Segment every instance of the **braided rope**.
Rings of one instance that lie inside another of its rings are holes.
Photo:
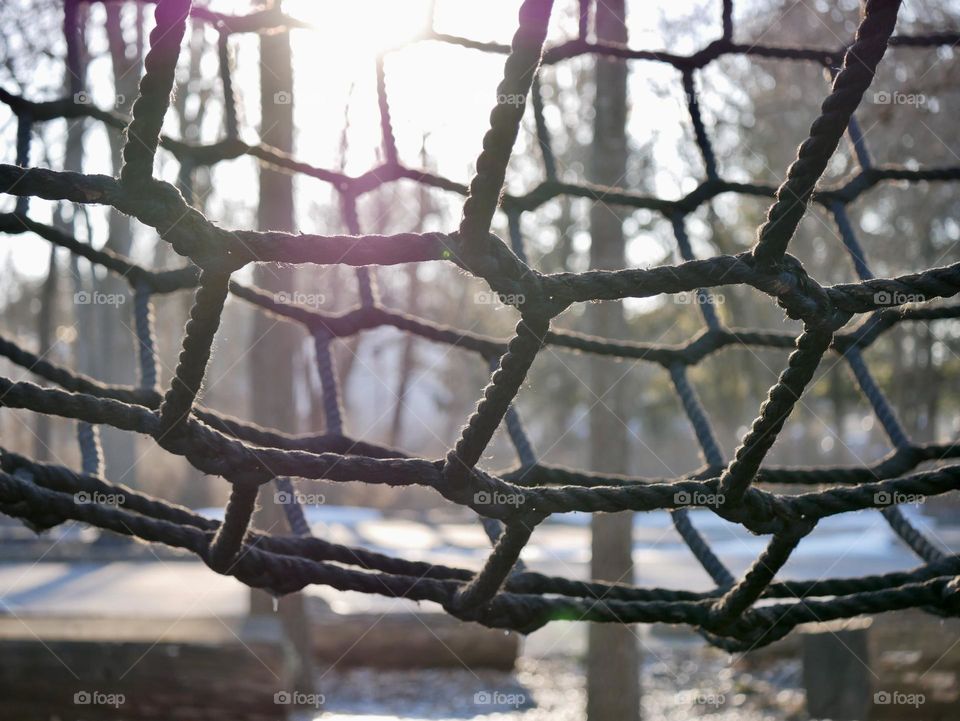
[[[144,61],[145,73],[142,77],[138,96],[132,108],[132,119],[126,130],[120,179],[126,183],[131,183],[152,178],[154,157],[158,146],[160,133],[174,83],[176,66],[191,4],[190,0],[162,0],[157,3],[155,14],[156,25],[150,35],[150,49]]]
[[[788,170],[786,179],[777,191],[776,201],[769,209],[766,221],[758,231],[758,239],[752,254],[759,263],[770,264],[782,258],[790,240],[804,214],[808,200],[847,128],[850,120],[864,93],[871,82],[893,32],[901,2],[897,0],[868,0],[855,42],[845,53],[842,68],[834,81],[832,91],[823,103],[820,115],[811,127],[809,138],[800,146],[797,157]]]
[[[18,198],[14,213],[0,214],[0,233],[30,233],[127,279],[132,289],[141,370],[139,387],[110,385],[67,370],[0,335],[0,355],[60,388],[0,378],[0,405],[76,420],[82,453],[82,472],[36,462],[0,447],[0,511],[44,530],[70,519],[192,551],[217,572],[281,595],[311,584],[435,602],[462,619],[527,632],[561,619],[624,623],[662,622],[691,624],[721,649],[743,650],[773,642],[800,624],[916,606],[953,615],[960,609],[960,557],[944,552],[911,525],[889,497],[944,494],[960,487],[960,464],[917,472],[920,463],[960,457],[960,443],[918,444],[909,438],[870,372],[862,353],[898,324],[959,318],[960,305],[902,305],[902,297],[949,298],[960,292],[960,263],[895,278],[875,278],[847,214],[847,206],[882,182],[960,181],[960,167],[909,168],[874,164],[854,113],[887,47],[941,47],[958,42],[957,33],[893,36],[899,2],[868,1],[853,45],[835,51],[734,43],[733,0],[721,2],[722,37],[689,56],[590,41],[590,2],[581,1],[578,37],[544,48],[552,2],[525,0],[510,46],[427,32],[422,38],[508,56],[497,97],[530,98],[545,180],[522,197],[501,193],[526,103],[497,102],[469,185],[400,164],[393,130],[384,57],[375,66],[384,164],[356,177],[310,165],[276,149],[241,141],[231,71],[230,36],[301,26],[279,13],[221,14],[178,0],[161,0],[132,119],[64,99],[36,103],[0,89],[0,98],[18,118],[17,165],[0,165],[0,189]],[[684,478],[662,479],[594,474],[546,465],[537,459],[514,403],[532,363],[544,345],[658,364],[666,369],[703,453],[704,467]],[[583,55],[661,62],[679,69],[706,178],[676,201],[559,179],[537,74],[538,68]],[[342,394],[329,343],[382,325],[476,353],[491,365],[491,379],[453,449],[442,459],[422,459],[344,435]],[[727,54],[843,66],[781,187],[724,180],[701,113],[697,88],[698,71]],[[197,403],[227,293],[286,322],[299,324],[313,337],[326,421],[325,433],[298,437],[230,418]],[[495,547],[479,572],[409,561],[312,538],[291,479],[425,486],[478,513]],[[669,510],[678,532],[717,586],[705,593],[565,579],[531,572],[518,559],[538,523],[553,513]],[[271,166],[317,178],[336,187],[349,237],[221,229],[187,204],[175,188],[151,176],[158,146],[177,158],[185,185],[193,170],[248,154]],[[521,229],[521,215],[563,194],[657,212],[671,223],[682,263],[658,268],[543,274],[528,265]],[[775,468],[763,461],[827,353],[844,358],[895,448],[870,467]],[[370,266],[444,259],[485,280],[495,292],[518,294],[521,318],[510,341],[478,335],[384,308]],[[914,570],[873,576],[778,582],[775,575],[821,517],[876,508],[923,562]],[[98,424],[147,435],[200,469],[232,484],[223,524],[105,480]],[[732,460],[727,463],[689,376],[687,368],[734,345],[794,350]],[[606,340],[550,328],[551,320],[571,303],[697,292],[706,329],[681,346]],[[225,110],[222,142],[192,145],[161,134],[187,17],[215,26]],[[30,197],[110,205],[151,227],[190,263],[176,270],[154,271],[28,217]],[[230,273],[252,262],[348,264],[356,267],[361,305],[338,315],[281,303],[265,292],[230,280]],[[125,133],[120,179],[29,167],[29,137],[37,123],[86,116]],[[457,232],[361,235],[356,201],[363,195],[401,179],[466,197]],[[696,259],[686,230],[686,216],[726,191],[773,199],[753,252]],[[861,282],[822,287],[785,251],[810,201],[830,211]],[[726,328],[709,301],[711,287],[747,284],[774,298],[788,316],[804,322],[804,334]],[[772,539],[742,578],[734,578],[690,521],[689,508],[703,507]],[[154,297],[196,288],[177,369],[164,395],[160,393],[152,310]],[[262,534],[249,525],[260,486],[271,482],[292,501],[283,505],[294,536]],[[853,145],[860,171],[840,186],[815,188],[845,131]],[[520,465],[495,476],[476,465],[502,423],[515,447]],[[75,2],[70,1],[64,26],[73,67],[80,51]],[[508,216],[509,246],[488,230],[498,205]],[[121,507],[76,502],[80,491],[124,498]],[[766,490],[768,485],[823,486],[806,493],[782,494]],[[845,328],[853,314],[869,314],[859,325]]]

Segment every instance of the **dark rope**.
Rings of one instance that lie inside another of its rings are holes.
[[[77,437],[81,452],[81,467],[84,474],[104,476],[104,461],[103,452],[100,441],[99,427],[80,420],[77,424]]]
[[[904,499],[940,495],[960,488],[960,464],[916,472],[923,462],[960,458],[960,443],[913,444],[863,360],[864,350],[899,323],[960,319],[960,305],[914,304],[960,293],[960,263],[893,278],[874,278],[848,215],[848,205],[883,182],[958,182],[960,167],[918,168],[874,164],[854,113],[887,47],[948,47],[960,41],[956,32],[892,37],[899,2],[868,1],[854,44],[841,50],[734,44],[733,1],[722,0],[721,37],[689,56],[588,41],[591,2],[581,0],[578,37],[543,50],[551,2],[525,0],[511,46],[431,33],[424,38],[507,56],[497,100],[469,186],[399,161],[382,57],[375,68],[384,163],[357,177],[311,165],[273,148],[240,141],[228,37],[236,33],[270,32],[301,25],[279,13],[224,15],[177,0],[161,0],[132,119],[66,98],[35,103],[0,88],[18,123],[16,165],[0,165],[0,190],[18,197],[15,213],[0,214],[0,233],[31,233],[127,280],[132,289],[141,378],[137,387],[110,385],[70,371],[0,336],[0,355],[60,388],[0,379],[0,405],[76,420],[83,472],[32,461],[0,448],[0,510],[39,531],[71,520],[191,551],[217,571],[281,596],[311,584],[437,603],[461,619],[528,632],[552,620],[689,623],[720,648],[738,652],[780,639],[798,624],[917,606],[946,616],[960,614],[960,560],[932,543],[896,506]],[[626,190],[559,181],[538,75],[539,66],[585,55],[663,62],[679,70],[706,178],[682,198],[667,200]],[[702,452],[704,467],[682,478],[643,478],[597,474],[547,465],[538,460],[516,410],[517,394],[541,348],[547,344],[572,351],[656,363],[666,368]],[[492,377],[454,447],[441,459],[428,460],[344,435],[342,397],[329,344],[385,325],[492,360]],[[723,180],[699,102],[696,73],[726,54],[843,66],[782,187]],[[326,426],[323,434],[294,436],[226,416],[196,405],[228,292],[284,322],[298,323],[313,337]],[[359,481],[396,487],[419,484],[477,512],[495,547],[479,572],[396,558],[312,538],[295,483]],[[526,570],[519,558],[535,526],[552,513],[668,510],[681,537],[717,586],[704,593],[552,577]],[[671,222],[681,263],[659,267],[545,275],[530,267],[521,230],[522,215],[564,195],[652,211]],[[347,236],[223,230],[189,205],[193,170],[245,155],[282,170],[334,184]],[[828,350],[845,358],[895,450],[862,467],[776,468],[762,463]],[[448,327],[383,307],[371,266],[433,260],[452,262],[516,304],[522,315],[510,342]],[[861,577],[778,582],[775,576],[821,517],[875,508],[924,563],[911,571]],[[105,480],[99,425],[145,434],[204,473],[221,476],[232,486],[223,524]],[[712,354],[738,345],[795,350],[731,461],[726,460],[686,370]],[[616,340],[550,329],[551,321],[571,303],[648,297],[679,292],[696,299],[707,328],[680,346]],[[217,28],[226,138],[205,146],[161,135],[187,15]],[[155,272],[28,217],[29,197],[109,205],[153,228],[188,262],[179,269]],[[278,302],[271,294],[230,281],[230,273],[255,261],[355,266],[360,305],[337,315]],[[93,119],[125,134],[120,179],[30,167],[29,142],[34,125],[60,118]],[[466,197],[458,232],[362,235],[357,199],[389,183],[405,180]],[[774,199],[752,253],[695,258],[685,218],[721,193]],[[786,250],[809,201],[831,212],[860,282],[823,287]],[[716,287],[746,284],[776,300],[788,317],[804,321],[804,334],[725,328],[716,310]],[[737,580],[690,521],[690,508],[702,508],[772,539],[763,553]],[[196,288],[174,379],[161,397],[152,305],[155,296]],[[528,97],[546,179],[520,196],[501,192]],[[250,527],[260,486],[271,482],[293,535],[262,533]],[[844,131],[848,134],[860,168],[838,186],[815,188]],[[520,465],[496,475],[477,466],[501,424],[514,445]],[[81,92],[78,3],[67,1],[64,20],[71,93]],[[180,189],[152,177],[153,157],[162,146],[180,162]],[[498,204],[508,219],[509,245],[488,231]],[[868,316],[854,328],[842,329],[854,313]],[[779,487],[811,486],[809,492],[781,494]]]
[[[854,43],[845,54],[842,68],[835,80],[830,94],[822,105],[821,114],[813,124],[808,139],[800,146],[797,157],[788,170],[786,179],[777,191],[776,201],[768,211],[766,221],[758,231],[758,239],[752,254],[758,263],[768,265],[781,259],[805,211],[807,203],[849,123],[854,111],[872,80],[877,66],[884,53],[895,26],[901,0],[867,0],[863,17]]]
[[[222,29],[218,35],[218,47],[219,67],[224,103],[224,117],[225,131],[228,139],[238,139],[238,123],[236,101],[232,80],[232,61],[229,43],[229,34]]]
[[[185,327],[183,346],[173,380],[159,409],[159,434],[161,438],[174,431],[182,429],[191,410],[206,371],[215,334],[219,326],[224,302],[226,298],[229,275],[205,270],[200,277],[200,282],[190,314],[190,318]]]
[[[151,289],[145,282],[136,286],[134,293],[134,311],[135,331],[138,344],[140,367],[140,383],[143,388],[152,391],[156,390],[159,381],[158,364],[151,297]]]
[[[150,35],[150,49],[144,60],[145,73],[141,79],[138,96],[132,107],[132,119],[124,131],[123,164],[120,170],[120,178],[125,183],[142,182],[152,178],[154,157],[157,149],[164,116],[167,110],[174,84],[176,66],[191,4],[191,0],[158,0],[155,12],[156,24]]]

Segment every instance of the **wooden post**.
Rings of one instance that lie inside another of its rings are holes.
[[[868,631],[870,620],[858,622],[845,622],[842,626],[837,624],[819,624],[810,631],[802,632],[803,681],[806,692],[808,715],[815,719],[830,719],[834,721],[863,721],[867,719],[872,699],[872,686],[868,642]]]

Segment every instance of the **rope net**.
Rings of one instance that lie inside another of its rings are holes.
[[[722,36],[689,56],[635,49],[587,39],[589,3],[581,2],[580,37],[544,49],[551,1],[524,0],[510,46],[430,32],[429,39],[507,56],[497,98],[527,98],[530,93],[547,178],[523,197],[500,193],[527,102],[497,102],[469,186],[399,163],[382,64],[377,85],[385,163],[357,178],[310,165],[273,148],[240,140],[230,72],[231,37],[298,25],[277,12],[228,17],[180,0],[160,0],[140,86],[130,119],[69,99],[37,103],[2,90],[0,97],[19,119],[18,165],[0,165],[0,188],[18,198],[15,212],[0,215],[0,230],[7,234],[32,233],[125,279],[132,287],[141,383],[135,387],[106,384],[54,364],[2,337],[0,354],[59,388],[0,379],[0,405],[77,420],[83,470],[32,461],[5,448],[0,456],[0,510],[42,531],[69,520],[191,551],[215,571],[279,595],[316,585],[438,603],[457,618],[528,633],[553,620],[690,624],[716,646],[735,651],[769,644],[800,624],[918,606],[945,616],[960,612],[960,557],[945,553],[918,531],[889,499],[946,493],[960,486],[960,465],[917,472],[921,462],[960,457],[960,444],[912,443],[862,358],[862,351],[897,323],[960,318],[960,305],[905,304],[905,299],[932,301],[960,292],[960,263],[893,278],[874,278],[846,214],[847,205],[883,181],[960,181],[960,167],[910,169],[873,163],[853,115],[888,46],[939,47],[960,42],[960,34],[893,35],[900,1],[866,1],[854,42],[836,51],[735,43],[732,0],[721,2]],[[580,472],[539,463],[511,404],[539,351],[548,344],[585,353],[655,362],[667,369],[707,461],[700,471],[680,479],[633,478]],[[664,63],[681,72],[695,138],[706,173],[696,189],[676,201],[559,180],[536,77],[538,66],[587,55]],[[492,364],[489,383],[454,447],[441,460],[424,459],[346,436],[329,343],[383,325],[474,352]],[[480,515],[494,548],[479,572],[397,558],[312,537],[299,504],[284,504],[293,535],[267,535],[250,527],[259,489],[270,482],[289,494],[293,478],[425,486]],[[829,94],[779,188],[722,179],[698,105],[694,75],[727,54],[819,63],[833,73]],[[198,405],[197,399],[228,292],[273,315],[300,324],[314,338],[328,430],[321,435],[292,435],[240,421]],[[524,569],[518,557],[538,523],[554,513],[648,511],[668,509],[678,532],[717,586],[705,593],[553,577]],[[222,229],[188,204],[174,186],[153,177],[154,156],[161,145],[188,171],[249,154],[270,166],[329,182],[339,194],[349,237]],[[672,266],[545,275],[527,264],[518,217],[562,194],[655,211],[672,222],[683,263]],[[681,347],[608,340],[551,328],[551,320],[573,303],[694,292],[735,284],[750,285],[804,324],[802,333],[726,329],[708,302],[699,303],[707,329]],[[762,463],[826,353],[845,359],[895,449],[872,467],[774,468]],[[437,261],[451,262],[515,304],[521,318],[507,344],[382,307],[368,266]],[[922,562],[912,571],[862,577],[783,582],[774,578],[803,537],[827,516],[876,507]],[[711,354],[733,344],[794,349],[731,461],[725,461],[686,370]],[[222,523],[104,479],[98,424],[151,436],[159,446],[232,486]],[[196,146],[160,134],[188,17],[218,29],[225,137],[215,144]],[[177,270],[153,271],[107,250],[99,250],[29,216],[29,197],[111,206],[151,227],[189,263]],[[119,177],[29,168],[29,132],[36,123],[85,115],[125,132]],[[361,235],[356,210],[357,197],[402,178],[465,197],[459,228],[450,232]],[[355,265],[361,304],[342,315],[276,302],[276,296],[231,280],[231,273],[254,262]],[[773,199],[750,252],[694,259],[684,217],[719,194],[731,192]],[[824,287],[786,249],[811,201],[832,213],[861,281]],[[700,506],[771,540],[742,578],[731,574],[691,523],[687,509]],[[195,292],[174,377],[166,390],[159,390],[152,310],[153,298],[188,288]],[[815,187],[845,132],[853,142],[860,170],[839,188]],[[497,476],[476,465],[502,422],[516,448],[520,466]],[[77,55],[76,3],[67,2],[68,59]],[[511,220],[509,244],[489,231],[498,206]],[[120,506],[76,502],[80,492],[124,497]],[[765,489],[770,483],[812,487],[803,493],[779,494]]]

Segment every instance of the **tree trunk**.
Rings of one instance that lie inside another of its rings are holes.
[[[300,346],[298,329],[288,323],[279,322],[265,313],[254,312],[249,362],[251,401],[251,415],[259,424],[289,431],[296,431],[293,392],[293,358]],[[289,32],[260,35],[261,137],[264,143],[288,152],[293,150],[292,64]],[[261,166],[258,220],[261,230],[293,231],[295,225],[292,176]],[[313,664],[303,595],[298,593],[281,598],[276,607],[287,635],[297,653],[298,666],[294,681],[296,691],[305,694],[313,693]],[[294,288],[294,269],[273,264],[258,264],[254,271],[254,284],[268,291],[289,292]],[[281,505],[274,502],[273,486],[265,486],[261,494],[262,507],[257,516],[257,525],[269,533],[283,533],[287,527]],[[269,614],[274,612],[274,598],[261,591],[253,589],[250,600],[252,614]],[[280,2],[270,6],[270,11],[281,12]]]
[[[53,342],[53,333],[56,322],[56,311],[59,281],[58,279],[57,250],[56,246],[51,246],[48,267],[48,273],[42,288],[42,301],[37,319],[38,354],[44,358],[51,350]],[[51,450],[53,439],[51,429],[50,417],[45,414],[36,414],[34,437],[34,455],[38,460],[45,461],[53,460]]]
[[[137,383],[136,364],[130,360],[137,356],[136,342],[133,333],[132,303],[128,302],[121,305],[97,306],[93,312],[99,316],[99,340],[95,353],[97,360],[96,375],[107,382],[129,385]],[[114,105],[119,112],[128,113],[137,92],[140,74],[141,55],[127,55],[128,47],[122,29],[120,4],[107,4],[105,26],[116,93]],[[136,487],[136,468],[137,458],[135,436],[105,425],[100,427],[107,476],[113,481]],[[133,240],[132,219],[112,208],[108,217],[108,235],[106,247],[126,256],[131,254]],[[129,287],[127,281],[113,274],[108,274],[98,282],[94,277],[94,288],[105,294],[128,296]],[[118,171],[121,164],[122,139],[120,133],[109,133],[113,167]]]
[[[640,718],[639,647],[632,627],[614,624],[590,624],[587,669],[587,716],[590,721],[636,721]],[[626,65],[622,60],[598,58],[596,62],[596,91],[592,169],[593,181],[605,185],[623,185],[626,168]],[[589,382],[594,395],[588,402],[595,404],[590,412],[590,468],[600,472],[623,473],[628,472],[629,446],[627,439],[625,395],[616,388],[625,368],[602,359],[595,359],[590,365]],[[631,583],[633,579],[632,556],[632,513],[594,515],[592,522],[592,550],[591,573],[594,579]],[[590,216],[591,236],[590,267],[596,269],[612,269],[626,266],[621,214],[600,200],[593,205]],[[596,40],[626,43],[625,0],[613,0],[596,5]],[[622,306],[618,303],[591,304],[587,318],[590,333],[597,336],[623,338],[625,325]]]
[[[414,334],[407,333],[404,338],[397,384],[396,399],[388,441],[390,447],[397,448],[401,439],[403,427],[404,408],[408,389],[416,364],[416,354],[415,350],[416,338]],[[417,265],[412,264],[407,267],[407,293],[406,312],[414,316],[419,315],[419,300],[422,290]],[[433,212],[429,194],[424,186],[420,186],[418,193],[418,221],[415,229],[418,233],[423,231],[425,218]],[[421,148],[421,166],[427,167],[425,143]]]
[[[67,3],[64,7],[64,31],[67,44],[67,63],[64,79],[65,95],[71,96],[85,89],[88,60],[85,39],[85,28],[89,8],[79,3]],[[91,359],[93,352],[89,339],[95,337],[96,319],[91,305],[74,303],[73,308],[73,321],[78,332],[73,349],[75,366],[80,373],[91,374],[93,370]],[[63,167],[65,171],[81,172],[83,163],[85,119],[80,118],[68,124]],[[54,217],[55,228],[74,236],[80,215],[74,211],[69,221],[65,220],[62,204],[58,203]],[[73,293],[85,290],[77,254],[69,253],[68,267],[73,285]],[[41,348],[41,352],[45,352],[47,348]],[[38,418],[47,418],[38,414]]]
[[[413,374],[415,363],[415,350],[416,336],[408,332],[403,339],[401,355],[397,381],[396,397],[388,439],[388,445],[393,448],[398,448],[402,435],[404,411],[407,392]],[[408,285],[407,294],[406,312],[417,316],[418,308],[418,300],[421,290],[421,286],[416,265],[411,264],[406,271]]]

